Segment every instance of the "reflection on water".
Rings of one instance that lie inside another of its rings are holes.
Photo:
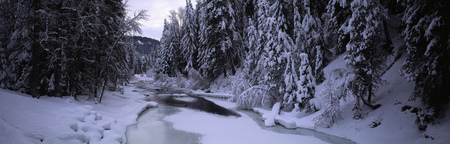
[[[173,128],[171,123],[162,120],[164,117],[178,112],[178,109],[175,107],[163,105],[158,105],[158,108],[150,108],[140,115],[137,121],[137,124],[135,125],[128,126],[126,133],[128,144],[201,144],[200,139],[202,137],[198,134],[191,133],[177,130]]]
[[[147,110],[139,116],[138,120],[136,125],[132,125],[127,127],[126,135],[127,135],[128,144],[201,144],[201,135],[193,133],[177,130],[173,128],[171,123],[161,120],[166,116],[174,114],[180,111],[177,107],[159,104],[157,108],[151,108]],[[347,139],[327,134],[313,130],[300,128],[294,129],[287,129],[279,125],[271,127],[265,127],[262,119],[260,115],[252,111],[246,111],[242,110],[241,112],[251,117],[262,129],[285,134],[291,134],[308,136],[312,136],[329,143],[338,144],[354,144],[355,142]],[[205,101],[212,103],[210,100],[215,101],[223,101],[222,99],[208,98],[208,100],[205,99],[202,103]],[[209,108],[211,107],[206,107],[202,106],[202,108]]]

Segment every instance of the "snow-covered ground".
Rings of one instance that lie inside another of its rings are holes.
[[[197,133],[202,135],[201,141],[205,144],[272,144],[276,143],[289,144],[298,144],[299,142],[303,143],[314,144],[327,143],[311,136],[305,136],[290,134],[284,134],[268,131],[263,129],[254,122],[252,118],[242,113],[241,112],[242,117],[227,117],[185,108],[180,108],[181,112],[165,117],[164,120],[168,121],[173,123],[173,128],[189,132]],[[221,106],[230,109],[236,109],[236,104],[231,102],[209,99]]]
[[[350,139],[358,143],[370,144],[387,143],[407,143],[411,144],[436,143],[442,144],[446,143],[450,143],[450,105],[448,108],[446,115],[443,119],[437,119],[434,125],[429,124],[426,131],[420,131],[415,123],[416,115],[408,110],[402,112],[402,106],[421,107],[420,103],[416,101],[408,101],[414,89],[414,82],[407,82],[405,78],[399,72],[406,57],[400,57],[385,74],[382,78],[387,81],[387,85],[383,86],[377,91],[376,96],[373,100],[373,103],[383,105],[376,110],[372,110],[364,105],[363,114],[363,119],[356,120],[352,119],[353,115],[353,101],[351,97],[342,110],[341,118],[330,128],[324,128],[315,126],[313,119],[323,113],[323,109],[313,114],[308,115],[302,112],[281,112],[281,114],[275,117],[272,116],[277,123],[290,127],[294,126],[311,129],[338,136]],[[327,66],[324,70],[326,75],[336,68],[342,68],[347,69],[343,56],[346,54],[343,54]],[[257,108],[253,110],[263,116],[270,116],[271,110]],[[318,85],[316,88],[316,98],[322,98],[320,92],[325,89],[323,85]]]
[[[0,143],[92,143],[126,143],[125,131],[127,126],[135,124],[138,114],[148,107],[156,107],[156,103],[143,101],[144,95],[149,92],[141,85],[125,87],[125,95],[117,92],[107,92],[101,104],[96,104],[90,101],[81,100],[77,101],[70,97],[57,98],[44,96],[39,99],[35,99],[28,95],[0,89]],[[359,120],[352,119],[352,100],[347,101],[342,110],[342,119],[338,120],[331,128],[315,127],[313,119],[320,115],[323,111],[308,115],[301,112],[283,112],[277,116],[270,115],[271,110],[257,108],[253,109],[262,115],[267,114],[265,118],[272,117],[276,123],[285,125],[289,127],[302,127],[346,138],[356,142],[365,144],[378,143],[450,143],[450,116],[450,106],[444,119],[437,119],[434,125],[429,125],[426,131],[419,131],[415,123],[416,115],[408,110],[402,112],[402,107],[406,105],[413,107],[421,106],[418,102],[408,101],[415,84],[408,82],[400,75],[399,71],[405,58],[401,57],[386,73],[382,78],[389,83],[379,89],[372,103],[383,105],[374,111],[366,107],[363,111],[364,118]],[[264,130],[255,123],[251,117],[241,113],[242,117],[225,117],[180,107],[181,112],[167,116],[163,119],[173,123],[174,129],[201,134],[202,143],[296,143],[302,142],[311,143],[326,143],[314,137],[289,134],[283,134]],[[343,55],[332,62],[324,70],[326,74],[337,68],[346,68]],[[236,104],[231,102],[209,99],[221,106],[231,109],[236,109]],[[319,84],[316,88],[316,98],[321,98],[320,92],[325,88]],[[137,75],[137,79],[143,81],[152,81],[152,78]],[[229,93],[211,94],[218,97],[230,97]],[[190,94],[199,95],[212,95],[199,91],[194,91]],[[177,98],[187,101],[193,100],[188,98]]]
[[[124,95],[114,92],[107,92],[101,104],[96,104],[90,101],[81,100],[77,101],[70,97],[57,98],[44,96],[39,99],[32,98],[28,95],[2,89],[0,89],[0,144],[7,144],[47,143],[54,144],[58,144],[62,143],[69,144],[88,143],[92,144],[97,143],[113,144],[126,142],[125,131],[127,126],[136,123],[136,119],[139,113],[148,107],[156,107],[157,103],[143,101],[138,99],[145,97],[142,94],[136,93],[133,87],[126,87]]]

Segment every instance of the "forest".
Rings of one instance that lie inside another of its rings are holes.
[[[76,0],[35,0],[31,1],[25,0],[1,0],[0,5],[0,68],[0,88],[12,90],[30,94],[38,99],[41,95],[46,95],[59,97],[64,96],[72,96],[76,99],[78,95],[89,95],[91,100],[101,102],[104,91],[108,88],[112,90],[127,83],[130,76],[134,75],[135,63],[140,59],[135,53],[127,35],[136,32],[140,32],[139,21],[147,18],[146,11],[139,11],[132,17],[127,17],[125,11],[125,4],[120,0],[97,0],[80,2]]]
[[[407,55],[401,71],[404,77],[415,84],[414,92],[410,99],[422,102],[423,107],[417,117],[440,117],[445,110],[450,97],[450,30],[445,24],[450,22],[450,15],[445,9],[449,7],[449,1],[443,0],[430,1],[418,0],[274,0],[199,0],[195,6],[188,0],[185,8],[172,12],[165,21],[159,48],[148,59],[160,79],[175,77],[189,79],[196,89],[208,90],[220,77],[237,77],[231,86],[235,101],[242,110],[257,107],[271,108],[278,102],[283,111],[297,110],[313,113],[319,110],[318,103],[326,103],[315,99],[316,91],[315,87],[331,77],[325,77],[323,70],[329,63],[340,55],[344,55],[346,66],[351,68],[353,72],[346,73],[344,82],[338,84],[328,81],[326,91],[321,93],[330,99],[323,114],[324,126],[329,127],[339,115],[339,101],[351,97],[355,99],[353,109],[353,119],[362,119],[361,109],[365,106],[375,109],[381,106],[372,101],[378,88],[386,83],[381,77],[391,65],[385,60],[396,52],[395,58]],[[91,100],[101,102],[105,89],[114,90],[128,83],[129,78],[135,73],[142,73],[135,64],[142,61],[127,36],[139,31],[139,20],[146,20],[146,10],[138,12],[132,17],[125,16],[125,3],[120,0],[93,0],[80,2],[75,0],[0,0],[0,88],[26,93],[38,98],[42,95],[57,96],[67,96],[88,95]],[[398,33],[401,37],[401,48],[394,50],[391,33]],[[393,31],[389,30],[390,18],[401,18],[401,24]]]
[[[393,56],[397,61],[403,54],[407,57],[401,70],[403,76],[415,84],[414,92],[410,99],[422,102],[423,106],[416,116],[422,121],[427,121],[441,115],[446,108],[450,95],[448,88],[450,84],[450,60],[449,29],[445,24],[449,22],[449,14],[444,11],[449,5],[449,1],[393,0],[382,1],[376,0],[253,0],[215,0],[197,1],[195,8],[189,0],[185,8],[181,8],[177,11],[173,10],[165,22],[157,64],[157,73],[164,74],[161,78],[174,77],[186,77],[190,79],[201,79],[203,85],[213,84],[220,77],[237,77],[232,85],[234,98],[240,108],[247,109],[254,107],[270,108],[276,103],[281,103],[282,110],[289,111],[293,109],[313,113],[319,110],[317,103],[326,103],[325,111],[318,123],[329,128],[339,116],[340,101],[350,97],[355,99],[353,109],[353,119],[363,118],[361,113],[363,105],[375,110],[382,105],[372,102],[378,88],[387,83],[381,77],[392,65],[387,62],[387,56]],[[329,99],[324,101],[315,99],[315,86],[327,80],[322,69],[340,55],[344,55],[346,66],[352,68],[351,72],[341,74],[345,75],[345,81],[340,83],[330,81],[326,84],[326,90],[320,93]],[[401,46],[395,52],[391,35],[399,34]],[[399,26],[392,30],[387,27],[392,23],[391,18],[401,19]]]

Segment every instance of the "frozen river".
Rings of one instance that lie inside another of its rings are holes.
[[[169,106],[161,103],[157,108],[150,108],[141,114],[136,125],[132,125],[127,128],[127,133],[128,144],[196,144],[200,143],[207,144],[217,144],[221,143],[226,144],[247,144],[251,143],[266,144],[278,143],[289,144],[298,144],[305,143],[309,144],[324,143],[328,143],[345,144],[354,142],[338,137],[307,129],[287,129],[281,126],[269,127],[265,127],[260,115],[250,111],[236,111],[242,116],[224,116],[207,112],[193,108]],[[235,104],[222,99],[212,98],[205,98],[213,102],[218,105],[227,109],[235,110]],[[187,102],[197,101],[196,98],[188,97],[174,99]],[[207,107],[211,109],[217,108]]]

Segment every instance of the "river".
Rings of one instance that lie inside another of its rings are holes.
[[[180,107],[161,104],[156,108],[150,108],[140,115],[136,125],[132,125],[128,127],[126,132],[128,144],[188,144],[211,143],[274,143],[323,143],[350,144],[355,142],[343,138],[308,129],[296,128],[298,129],[287,129],[279,125],[272,127],[265,127],[260,115],[250,111],[238,111],[242,117],[234,116],[223,116],[216,114],[207,113],[206,110],[195,110],[191,107]],[[223,99],[213,98],[206,98],[206,101],[217,103],[230,103]],[[175,99],[184,101],[188,102],[198,101],[190,97]],[[216,109],[214,108],[208,107],[208,109]],[[253,133],[250,135],[246,134]]]

